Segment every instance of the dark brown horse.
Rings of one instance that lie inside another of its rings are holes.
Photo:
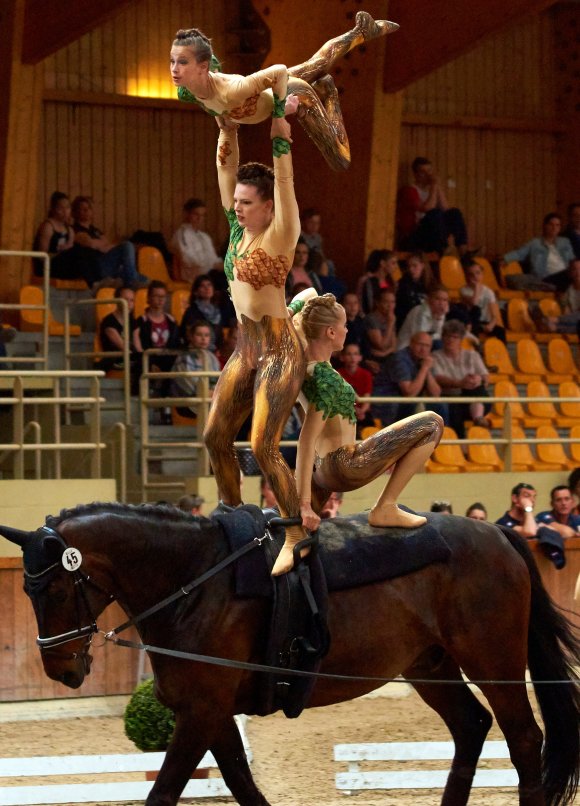
[[[519,803],[523,806],[554,806],[572,802],[578,785],[580,745],[580,695],[573,666],[579,662],[579,646],[567,622],[550,601],[526,544],[515,534],[506,535],[493,525],[459,517],[434,515],[429,520],[451,548],[451,558],[400,578],[330,594],[329,619],[333,645],[321,668],[324,673],[392,678],[400,674],[411,680],[420,697],[444,719],[455,741],[455,756],[442,801],[445,806],[459,806],[468,802],[473,775],[492,717],[462,681],[461,669],[473,681],[519,681],[515,684],[479,683],[507,740],[513,764],[519,775]],[[25,585],[37,616],[44,668],[49,677],[78,688],[88,671],[91,623],[114,597],[129,615],[141,613],[226,558],[230,550],[221,530],[205,518],[193,518],[167,507],[92,504],[47,520],[55,532],[40,530],[30,533],[0,526],[0,534],[24,548]],[[151,654],[158,697],[175,712],[176,729],[160,773],[147,800],[148,806],[173,806],[202,756],[210,748],[236,801],[244,806],[267,806],[250,773],[233,715],[256,713],[256,693],[264,677],[258,673]],[[142,640],[150,645],[250,662],[263,662],[269,605],[262,599],[234,598],[233,571],[230,565],[190,594],[139,623]],[[318,680],[309,706],[320,706],[354,698],[379,686],[379,681]],[[545,741],[533,715],[523,681],[528,664],[544,721]],[[66,573],[67,545],[83,555],[79,574]],[[443,686],[437,681],[458,681]],[[546,685],[538,681],[563,681]]]

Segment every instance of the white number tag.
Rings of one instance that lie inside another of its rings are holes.
[[[81,566],[82,558],[81,552],[77,549],[69,546],[63,553],[62,558],[62,564],[67,571],[76,571]]]

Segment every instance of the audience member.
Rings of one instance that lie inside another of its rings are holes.
[[[573,260],[569,272],[571,283],[560,299],[560,304],[562,308],[562,315],[555,317],[544,317],[539,307],[535,309],[536,317],[534,317],[537,325],[540,330],[545,330],[549,332],[568,333],[576,333],[580,323],[580,260]]]
[[[468,309],[471,332],[476,336],[482,334],[498,338],[504,342],[506,342],[505,329],[502,325],[501,313],[493,290],[482,282],[483,268],[472,258],[463,261],[467,283],[460,291],[461,301]]]
[[[373,310],[376,298],[381,290],[386,289],[395,291],[396,283],[393,277],[393,273],[398,266],[397,256],[395,252],[384,249],[380,250],[373,250],[368,257],[366,265],[366,273],[360,278],[357,288],[357,293],[361,302],[362,309],[366,315]]]
[[[79,245],[93,251],[101,276],[103,284],[107,278],[112,278],[125,286],[146,287],[150,279],[138,272],[135,247],[131,241],[125,240],[117,244],[111,243],[104,233],[94,223],[94,205],[91,197],[79,195],[72,202],[73,227],[75,234],[75,242]]]
[[[398,334],[397,343],[397,350],[409,345],[412,334],[422,331],[429,333],[433,339],[433,348],[437,349],[441,343],[441,335],[446,316],[449,310],[449,294],[444,285],[433,285],[429,291],[426,300],[412,309],[406,317]]]
[[[343,500],[343,492],[332,492],[324,506],[320,514],[320,519],[328,519],[338,517],[340,514],[339,510]]]
[[[136,321],[133,335],[134,347],[140,354],[149,349],[177,349],[180,345],[179,333],[177,325],[173,317],[165,311],[167,299],[167,285],[161,281],[152,281],[148,287],[147,300],[148,306],[143,316]],[[174,362],[174,356],[155,355],[150,364],[150,368],[155,371],[170,371]]]
[[[568,206],[568,224],[562,235],[568,239],[572,246],[576,259],[580,259],[580,203],[573,203]]]
[[[539,525],[533,514],[537,493],[534,487],[530,484],[522,482],[513,487],[511,494],[511,506],[496,523],[512,529],[526,539],[537,538],[542,549],[558,570],[565,566],[564,545],[561,535],[553,529],[545,525]]]
[[[99,264],[93,251],[75,243],[74,231],[71,222],[71,204],[67,195],[56,190],[50,197],[50,204],[46,219],[40,224],[35,237],[34,250],[48,253],[50,257],[50,273],[52,278],[68,280],[83,279],[90,288],[97,288],[102,278]],[[43,276],[44,266],[42,259],[35,259],[34,269],[36,276]]]
[[[306,243],[310,251],[318,253],[321,257],[325,259],[328,265],[328,272],[331,276],[335,274],[334,264],[326,255],[323,244],[323,240],[320,231],[322,220],[320,211],[315,208],[307,208],[302,211],[300,216],[301,222],[301,237]]]
[[[427,297],[429,291],[434,284],[433,274],[430,265],[425,261],[422,253],[417,252],[410,255],[402,271],[402,276],[398,283],[396,295],[396,321],[397,331],[401,327],[408,313],[416,306],[421,304]]]
[[[434,171],[432,163],[425,157],[416,157],[411,165],[415,183],[409,186],[401,188],[398,195],[396,219],[398,248],[406,250],[420,250],[428,252],[436,251],[442,254],[450,247],[456,247],[460,253],[465,249],[467,242],[467,234],[464,219],[460,210],[449,206],[443,186]]]
[[[433,359],[431,353],[432,337],[427,333],[421,331],[412,335],[409,346],[394,353],[375,377],[373,387],[373,396],[380,397],[400,396],[405,397],[438,397],[441,393],[441,388],[432,375]],[[399,403],[378,403],[372,405],[372,414],[381,420],[384,426],[415,413],[417,404]],[[447,404],[437,404],[429,403],[427,408],[438,413],[447,423],[449,416]]]
[[[444,324],[442,332],[443,347],[433,353],[433,374],[442,391],[442,396],[488,397],[487,385],[488,371],[480,355],[476,351],[462,348],[462,340],[465,335],[465,326],[457,320],[449,320]],[[490,405],[479,402],[463,404],[453,404],[449,406],[449,421],[460,439],[465,437],[464,421],[471,418],[475,425],[490,427],[484,415],[490,409]]]
[[[466,513],[466,517],[472,519],[483,521],[487,521],[487,511],[484,505],[479,502],[475,502],[467,508]]]
[[[365,334],[364,351],[366,366],[376,374],[389,355],[395,351],[397,345],[395,323],[395,293],[390,290],[381,290],[376,297],[374,311],[365,317]]]
[[[286,290],[291,299],[294,295],[292,292],[293,287],[298,283],[302,284],[306,287],[313,287],[314,285],[312,273],[308,271],[306,267],[309,259],[309,250],[308,246],[302,237],[299,237],[294,254],[293,264],[286,280]],[[320,293],[322,286],[316,276],[316,288]]]
[[[234,325],[222,331],[222,338],[216,350],[216,354],[221,367],[223,368],[235,350],[237,345],[239,334],[239,330],[236,323]]]
[[[574,514],[580,515],[580,468],[576,468],[570,472],[568,479],[568,486],[571,491],[575,501],[575,508],[572,510]]]
[[[336,369],[339,373],[354,389],[358,398],[371,396],[373,388],[373,376],[371,372],[361,367],[362,356],[358,345],[353,343],[344,346],[340,354],[341,366]],[[371,412],[371,404],[367,402],[363,403],[357,400],[355,404],[355,412],[357,420],[356,437],[361,439],[361,432],[364,427],[375,425]]]
[[[570,488],[566,485],[558,485],[551,490],[550,495],[551,510],[540,512],[536,517],[537,522],[548,525],[559,533],[563,538],[576,537],[580,537],[580,515],[573,514],[574,504],[574,500]]]
[[[551,212],[544,217],[542,227],[542,236],[534,238],[519,248],[506,253],[503,259],[506,264],[512,261],[528,261],[531,274],[531,278],[516,275],[524,288],[528,280],[539,281],[554,286],[559,290],[564,290],[569,282],[568,269],[575,256],[570,241],[566,238],[560,236],[562,221],[558,213]]]
[[[352,344],[357,344],[362,351],[365,335],[365,317],[360,314],[360,302],[358,297],[355,293],[349,292],[344,295],[342,304],[345,309],[347,319],[346,320],[347,333],[345,345]]]
[[[333,273],[330,268],[330,262],[320,253],[315,250],[310,250],[308,261],[306,267],[311,278],[313,286],[321,293],[332,293],[338,298],[342,298],[347,289],[346,284]]]
[[[221,367],[216,355],[210,350],[211,334],[211,325],[206,321],[200,320],[188,326],[186,332],[186,352],[176,357],[172,370],[176,372],[220,371]],[[172,394],[178,397],[192,397],[201,396],[201,388],[198,393],[199,378],[191,376],[175,377],[172,383]],[[179,407],[178,411],[185,416],[196,416],[198,412],[198,404],[188,404],[183,411]],[[217,382],[217,377],[209,378],[207,385],[210,395]]]
[[[118,352],[124,350],[124,319],[123,304],[118,304],[117,308],[102,319],[99,329],[100,342],[103,351]],[[131,354],[131,365],[132,387],[133,394],[137,392],[137,381],[140,374],[141,364],[133,342],[133,333],[136,327],[133,313],[135,300],[135,291],[130,287],[125,286],[115,289],[114,298],[126,300],[129,316],[129,330],[127,336],[129,340],[129,347]],[[114,368],[123,368],[123,357],[105,357],[100,358],[98,368],[106,372]]]
[[[451,503],[441,500],[437,501],[433,501],[430,508],[430,511],[435,513],[448,514],[453,515],[453,509]]]
[[[214,285],[206,275],[202,274],[197,277],[193,283],[188,307],[184,313],[180,327],[181,338],[185,342],[187,328],[196,321],[201,320],[209,322],[212,326],[210,349],[215,352],[216,342],[220,340],[223,322],[221,309],[213,302],[214,294]]]
[[[183,511],[194,516],[198,516],[202,514],[202,507],[206,500],[202,496],[196,495],[183,495],[178,501],[176,506]]]
[[[206,207],[204,201],[198,198],[190,198],[183,204],[183,222],[173,235],[171,241],[171,249],[174,255],[174,271],[177,279],[190,283],[194,281],[198,275],[205,274],[213,269],[222,269],[223,263],[217,253],[210,237],[205,231]]]

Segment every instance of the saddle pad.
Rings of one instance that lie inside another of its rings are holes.
[[[319,554],[326,577],[329,591],[337,591],[369,584],[414,572],[434,562],[446,562],[451,553],[449,547],[436,528],[428,523],[416,530],[371,527],[368,523],[368,512],[355,515],[322,520],[319,530]],[[272,594],[272,583],[262,550],[255,550],[245,555],[236,562],[236,594],[242,597],[259,597],[270,598]],[[219,517],[219,522],[227,536],[231,550],[234,551],[258,534],[250,524],[249,517],[256,517],[256,530],[264,521],[264,516],[257,507],[248,506]],[[283,529],[277,528],[271,531],[273,538],[281,547],[284,538]]]

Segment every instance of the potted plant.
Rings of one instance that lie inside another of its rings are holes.
[[[154,679],[149,679],[137,685],[125,709],[124,718],[125,733],[138,749],[144,752],[162,752],[166,750],[171,739],[175,726],[174,713],[161,703],[154,694]],[[193,771],[192,778],[207,778],[209,774],[209,768],[203,768]],[[146,772],[146,780],[155,780],[158,772]]]

